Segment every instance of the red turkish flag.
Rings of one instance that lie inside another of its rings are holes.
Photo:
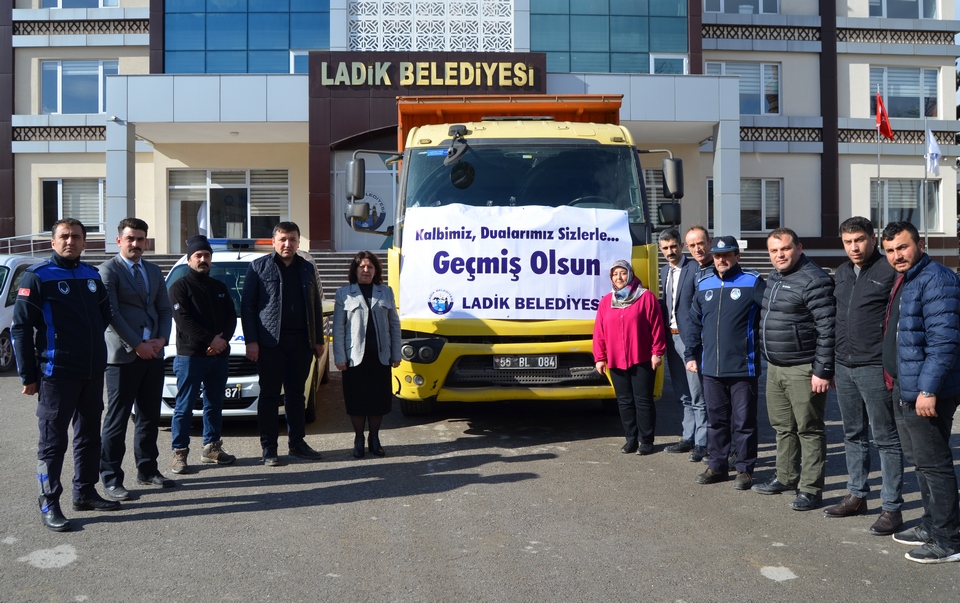
[[[891,140],[894,140],[894,135],[887,112],[883,103],[882,96],[878,94],[877,97],[876,127],[880,134]]]

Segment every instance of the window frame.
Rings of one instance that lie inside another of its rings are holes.
[[[757,234],[768,233],[775,229],[783,226],[784,200],[784,178],[740,178],[741,188],[741,229],[742,233]],[[759,181],[761,194],[760,201],[761,223],[765,227],[760,230],[748,230],[743,228],[743,213],[742,198],[743,184],[747,181]],[[779,218],[777,226],[767,227],[767,221],[770,217],[767,211],[767,183],[777,183],[779,193]],[[707,178],[706,189],[706,194],[708,210],[707,228],[711,231],[714,227],[714,178]]]
[[[79,8],[77,7],[62,7],[64,0],[55,0],[51,3],[49,0],[45,1],[41,0],[40,8],[55,9],[68,9]],[[119,0],[99,0],[97,8],[115,8],[120,7]],[[49,4],[53,4],[56,6],[44,6]]]
[[[678,60],[682,61],[682,75],[689,75],[689,55],[672,53],[649,53],[649,74],[657,74],[655,67],[656,60],[669,60],[671,61]]]
[[[873,70],[882,70],[881,83],[881,94],[884,99],[884,105],[889,117],[894,118],[919,119],[930,118],[939,118],[940,112],[940,70],[936,68],[887,65],[869,65],[870,93],[870,117],[876,117],[877,102],[876,104],[877,90],[873,82]],[[918,115],[902,115],[897,109],[897,105],[890,101],[894,98],[890,90],[888,72],[890,68],[917,70],[918,74],[917,86],[921,96],[916,98],[919,110]],[[933,73],[933,80],[936,84],[936,89],[931,97],[923,96],[925,74]],[[932,115],[926,115],[927,102],[934,101]]]
[[[774,115],[778,116],[783,115],[782,108],[783,97],[782,92],[783,70],[782,63],[745,61],[704,61],[704,73],[709,75],[711,66],[719,65],[720,69],[720,73],[711,75],[727,75],[727,66],[732,64],[743,65],[756,65],[759,73],[760,90],[758,96],[760,111],[759,113],[741,113],[741,115],[758,115],[763,116]],[[777,112],[772,112],[766,110],[767,104],[764,91],[768,83],[765,72],[768,67],[776,67],[777,104],[776,102]],[[742,93],[738,93],[738,99],[742,97]],[[742,107],[742,100],[740,104]]]
[[[925,4],[924,0],[916,0],[917,8],[917,13],[915,16],[903,17],[899,18],[924,19],[939,19],[938,2],[932,2],[933,11],[932,15],[928,16],[923,15]],[[887,4],[889,0],[876,0],[880,7],[880,14],[874,13],[874,2],[868,2],[868,16],[875,18],[887,18]],[[912,1],[910,0],[898,0],[901,1]]]
[[[43,184],[53,182],[57,183],[57,220],[69,217],[76,218],[76,215],[64,216],[63,201],[63,185],[64,181],[97,181],[98,191],[98,197],[97,208],[98,218],[96,224],[91,224],[86,221],[81,220],[86,228],[88,234],[104,234],[105,204],[105,178],[101,177],[97,178],[42,178],[40,187],[41,193],[41,215],[43,212],[43,208],[45,201],[43,198]],[[41,228],[46,230],[46,225],[41,224]]]
[[[944,234],[943,189],[940,178],[881,178],[883,199],[878,201],[876,196],[878,179],[874,176],[870,180],[870,191],[869,196],[871,221],[877,226],[878,231],[883,229],[889,222],[905,219],[905,215],[896,216],[891,220],[890,211],[898,211],[898,207],[890,207],[890,182],[908,182],[917,190],[922,190],[921,199],[914,197],[914,203],[913,207],[902,206],[899,211],[918,211],[922,202],[929,214],[932,208],[935,213],[937,224],[913,224],[922,233]],[[926,198],[929,188],[933,188],[933,202]],[[925,217],[922,212],[920,217]]]
[[[62,60],[57,58],[56,60],[41,60],[39,68],[40,80],[40,89],[38,115],[77,115],[106,114],[106,83],[105,78],[109,75],[119,75],[119,59]],[[96,61],[98,72],[97,78],[98,82],[97,88],[98,96],[97,101],[98,109],[97,113],[73,112],[64,113],[63,100],[63,69],[64,63],[91,63]],[[51,112],[44,112],[44,86],[43,81],[44,65],[56,64],[56,110]],[[105,65],[110,63],[116,64],[116,73],[104,74]]]
[[[733,12],[727,12],[725,9],[726,5],[737,6],[743,5],[743,0],[713,0],[719,3],[719,10],[711,10],[707,7],[710,0],[703,0],[703,12],[714,14],[780,14],[780,0],[774,0],[776,7],[775,12],[764,11],[764,3],[768,0],[757,0],[758,4],[758,12],[747,13]]]

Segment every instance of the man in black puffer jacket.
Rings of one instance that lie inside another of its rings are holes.
[[[754,486],[754,490],[763,494],[776,494],[796,488],[800,491],[790,507],[799,511],[811,510],[821,505],[826,452],[824,413],[827,392],[834,373],[834,325],[836,310],[833,278],[804,255],[796,233],[788,228],[778,228],[768,235],[767,246],[774,269],[764,295],[761,317],[761,350],[768,363],[766,394],[768,416],[777,436],[776,476],[769,482]]]

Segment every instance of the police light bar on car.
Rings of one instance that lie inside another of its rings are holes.
[[[208,241],[214,251],[270,251],[273,249],[272,244],[272,239],[266,238],[252,239],[209,238]]]

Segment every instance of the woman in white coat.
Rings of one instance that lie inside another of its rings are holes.
[[[364,455],[364,427],[369,428],[368,447],[370,453],[381,457],[386,455],[378,437],[383,415],[390,412],[392,404],[391,383],[391,367],[400,366],[400,322],[392,289],[382,283],[382,266],[376,255],[368,251],[360,251],[351,261],[349,275],[349,284],[337,290],[335,298],[333,345],[335,366],[342,372],[345,406],[355,431],[353,456],[361,459]]]

